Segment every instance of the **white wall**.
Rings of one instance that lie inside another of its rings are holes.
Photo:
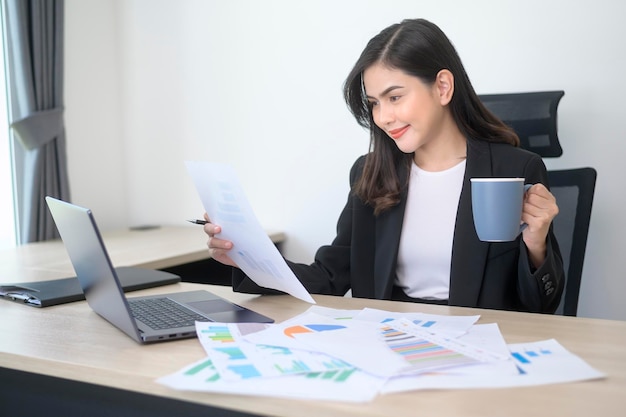
[[[342,101],[341,84],[366,42],[383,28],[404,18],[424,17],[440,25],[456,46],[478,93],[493,93],[563,89],[566,93],[559,108],[559,132],[564,150],[562,158],[545,161],[549,169],[592,166],[599,171],[579,308],[580,316],[626,320],[626,269],[621,259],[626,220],[620,208],[626,206],[625,187],[616,186],[616,179],[623,179],[626,128],[622,120],[626,67],[625,28],[626,3],[610,0],[442,1],[392,0],[384,1],[342,0],[293,1],[107,0],[66,0],[66,105],[71,187],[75,202],[92,207],[104,229],[143,224],[182,224],[184,219],[202,215],[202,207],[184,168],[184,159],[222,161],[234,164],[262,225],[287,232],[286,255],[294,260],[310,262],[317,247],[333,239],[336,220],[348,194],[348,171],[355,158],[368,150],[368,134],[355,124]]]
[[[126,42],[119,32],[122,25],[116,3],[104,0],[71,0],[66,2],[65,43],[65,116],[67,139],[70,188],[73,202],[93,209],[100,225],[104,229],[118,228],[126,225],[131,202],[127,192],[127,179],[133,176],[133,168],[123,163],[127,138],[123,133],[122,125],[124,112],[122,106],[124,102],[121,81],[125,76],[121,58],[121,47]]]

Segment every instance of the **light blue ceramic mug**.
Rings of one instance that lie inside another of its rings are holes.
[[[521,223],[521,218],[524,194],[532,185],[530,184],[524,185],[524,178],[471,178],[472,205],[473,217],[476,231],[480,241],[499,242],[513,241],[527,225]]]

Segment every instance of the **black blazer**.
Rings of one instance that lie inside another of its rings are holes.
[[[559,304],[564,284],[562,260],[556,240],[551,229],[547,241],[547,256],[544,264],[535,270],[531,269],[526,248],[520,236],[514,242],[492,243],[479,241],[475,231],[472,214],[470,177],[524,177],[526,183],[534,184],[540,182],[548,187],[546,169],[539,155],[508,145],[468,139],[466,169],[457,214],[453,245],[450,278],[449,305],[537,312],[554,312]],[[336,237],[331,245],[321,247],[316,253],[314,263],[309,265],[286,262],[310,293],[344,295],[350,288],[354,297],[382,299],[391,299],[396,273],[396,264],[406,201],[406,190],[399,204],[378,216],[373,215],[373,209],[351,193],[338,221]],[[257,286],[239,270],[235,269],[233,276],[233,290],[241,292],[266,293],[275,292]],[[352,186],[361,174],[365,157],[361,156],[351,168],[350,181]],[[400,173],[399,178],[409,178],[405,173]]]

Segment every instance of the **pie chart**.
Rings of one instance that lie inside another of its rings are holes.
[[[324,331],[335,330],[344,328],[346,327],[341,325],[327,324],[309,324],[305,325],[297,325],[288,327],[284,329],[284,334],[289,337],[293,338],[295,334],[304,333],[320,332]]]

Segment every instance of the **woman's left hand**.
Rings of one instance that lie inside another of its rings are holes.
[[[524,197],[522,217],[522,221],[527,224],[522,236],[528,250],[531,263],[537,268],[542,264],[545,259],[546,253],[546,238],[553,219],[559,212],[555,197],[550,192],[543,184],[537,183],[528,189]]]

